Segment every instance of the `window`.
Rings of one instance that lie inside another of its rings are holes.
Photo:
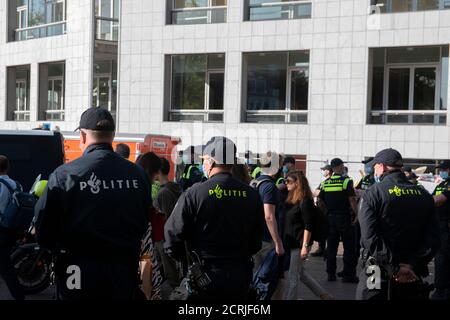
[[[114,41],[118,41],[119,35],[120,4],[120,0],[96,0],[95,4],[96,26],[96,40]]]
[[[30,105],[29,101],[30,93],[30,65],[25,66],[13,67],[7,68],[7,115],[6,117],[7,121],[30,121]]]
[[[50,121],[64,121],[65,115],[65,107],[64,103],[65,93],[65,63],[58,62],[58,63],[40,64],[39,85],[39,106],[40,104],[39,120]]]
[[[416,11],[431,10],[435,10],[450,9],[450,0],[372,0],[372,4],[380,7],[381,11],[387,13],[405,12]]]
[[[168,116],[168,121],[192,121],[223,122],[224,96],[224,82],[225,54],[206,54],[204,55],[181,55],[169,56],[170,74],[169,78],[170,80],[170,105]]]
[[[448,85],[448,57],[449,53],[448,46],[441,47],[418,47],[384,48],[371,49],[370,88],[371,93],[369,122],[375,124],[435,124],[446,125]]]
[[[94,65],[93,97],[93,107],[102,107],[108,110],[115,116],[116,112],[117,90],[117,62],[114,60],[107,61],[96,61]]]
[[[10,4],[15,5],[16,11],[15,24],[10,24],[9,29],[13,32],[13,37],[9,37],[11,41],[19,41],[58,35],[65,34],[66,30],[66,0],[10,0]]]
[[[227,16],[227,0],[169,0],[168,7],[171,13],[171,16],[169,20],[169,24],[179,24],[183,25],[188,24],[199,24],[222,23],[227,21],[226,14]]]
[[[271,20],[294,19],[300,19],[311,18],[312,5],[311,1],[301,0],[293,0],[295,1],[287,0],[247,0],[246,3],[245,20],[248,21]]]
[[[250,53],[244,54],[244,83],[247,85],[244,88],[245,122],[254,122],[307,123],[307,119],[309,95],[309,51],[296,51],[294,52],[284,52]]]

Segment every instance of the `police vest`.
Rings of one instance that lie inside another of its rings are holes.
[[[276,182],[276,186],[282,185],[284,183],[284,179],[285,178],[282,177],[278,178]]]
[[[185,179],[189,180],[191,176],[191,170],[195,167],[197,166],[192,165],[191,164],[188,168],[187,172],[183,173],[182,178]]]
[[[258,174],[259,176],[262,172],[262,169],[260,167],[256,167],[253,171],[251,177],[254,179],[258,178]]]
[[[350,178],[344,178],[338,175],[333,175],[333,176],[326,180],[322,182],[321,187],[321,189],[325,192],[341,192],[347,190],[348,184],[353,180]]]
[[[438,196],[442,194],[445,191],[449,190],[450,186],[449,187],[450,181],[450,180],[447,180],[439,184],[436,188],[433,193],[433,196]]]

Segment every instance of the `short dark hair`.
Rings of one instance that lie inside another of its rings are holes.
[[[131,151],[130,152],[130,148],[128,145],[121,143],[116,146],[116,148],[115,152],[122,157],[126,159],[129,159]]]
[[[161,173],[164,175],[169,175],[171,167],[170,162],[165,158],[161,157]]]
[[[139,157],[136,162],[136,164],[142,167],[146,173],[150,176],[159,172],[161,168],[161,160],[155,153],[151,152],[144,154],[139,156]]]
[[[296,163],[296,161],[294,157],[289,156],[285,158],[283,162],[283,165],[290,164],[291,164],[295,165]]]
[[[9,161],[7,157],[2,155],[0,155],[0,173],[7,173],[9,169]]]
[[[114,131],[103,131],[87,130],[89,133],[95,140],[100,141],[111,141],[111,143],[114,139],[115,133]]]

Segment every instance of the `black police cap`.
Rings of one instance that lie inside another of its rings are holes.
[[[108,132],[112,132],[116,130],[115,122],[110,112],[104,108],[98,107],[90,108],[83,113],[80,120],[80,125],[76,130],[84,129],[88,130]]]
[[[333,168],[335,168],[339,166],[344,164],[344,161],[339,158],[336,158],[331,160],[330,165]]]
[[[441,162],[436,168],[439,169],[450,169],[450,160],[445,160]]]
[[[236,157],[237,149],[235,143],[231,140],[225,137],[214,137],[209,141],[208,141],[204,148],[202,158],[209,157],[213,158],[217,164],[236,164]]]
[[[377,164],[383,164],[389,166],[398,167],[402,167],[403,165],[403,160],[402,156],[397,150],[390,148],[389,149],[385,149],[377,153],[373,160],[368,163],[367,165],[374,166]]]

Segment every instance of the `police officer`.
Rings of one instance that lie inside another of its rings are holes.
[[[436,290],[432,296],[433,299],[440,300],[450,300],[450,245],[449,240],[450,234],[449,230],[450,216],[450,195],[450,179],[449,175],[450,169],[450,161],[446,160],[439,164],[437,168],[442,181],[436,188],[433,193],[437,207],[437,214],[440,227],[441,247],[435,258],[435,284]]]
[[[373,185],[375,184],[374,171],[373,167],[367,164],[370,163],[374,158],[372,157],[367,160],[361,162],[365,165],[364,169],[364,173],[365,175],[360,182],[355,188],[356,190],[360,190],[363,192],[367,190]]]
[[[333,175],[322,183],[319,198],[326,208],[328,215],[330,227],[330,231],[327,243],[327,265],[328,281],[336,281],[336,258],[340,240],[342,239],[344,247],[344,271],[341,273],[343,282],[356,283],[359,281],[356,275],[357,255],[355,249],[355,240],[354,217],[357,211],[356,195],[353,187],[353,183],[352,179],[343,176],[344,170],[344,162],[338,158],[334,158],[330,164],[333,171]]]
[[[357,300],[382,299],[412,299],[425,298],[427,293],[420,280],[428,275],[428,264],[436,253],[439,247],[439,235],[433,200],[430,194],[420,187],[410,182],[402,172],[403,160],[401,154],[393,149],[387,149],[379,152],[368,165],[374,166],[375,174],[375,179],[379,182],[366,191],[363,197],[359,218],[362,233],[363,267],[357,292]]]
[[[112,144],[115,133],[115,124],[110,112],[101,108],[90,108],[81,115],[80,126],[80,146],[84,153],[82,157],[58,168],[51,174],[47,188],[35,208],[37,217],[36,230],[37,241],[43,247],[51,249],[57,256],[56,265],[57,287],[60,299],[71,300],[95,300],[100,299],[125,300],[134,299],[138,294],[139,277],[138,272],[141,241],[149,223],[149,214],[151,206],[151,187],[144,170],[113,152]]]
[[[195,155],[200,153],[195,149],[199,149],[198,147],[190,146],[183,153],[182,158],[185,165],[183,173],[180,181],[179,182],[184,192],[196,183],[203,181],[204,176],[202,172],[199,167],[199,163],[198,159],[196,159]]]
[[[264,214],[262,201],[256,191],[248,185],[232,177],[231,172],[232,167],[236,160],[236,147],[232,141],[223,137],[215,137],[207,143],[204,152],[204,171],[210,180],[195,185],[182,195],[167,222],[165,228],[165,247],[168,253],[178,260],[182,260],[184,255],[184,241],[186,241],[188,250],[198,254],[203,263],[204,269],[211,282],[208,286],[201,288],[191,299],[213,300],[226,299],[246,299],[252,278],[252,265],[251,258],[261,247],[264,222]]]

